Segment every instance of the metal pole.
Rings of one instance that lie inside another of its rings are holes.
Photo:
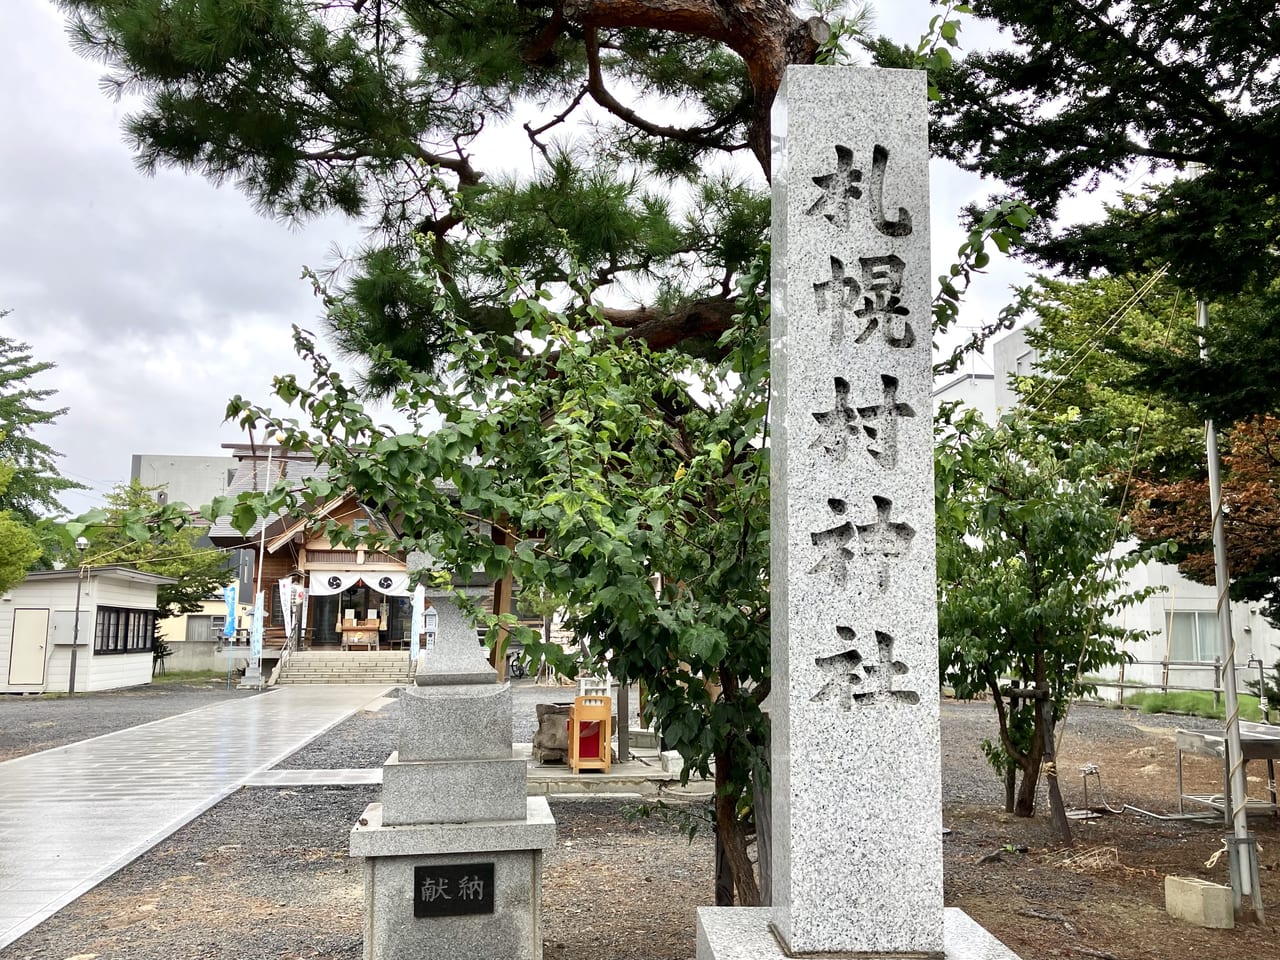
[[[261,524],[255,587],[255,621],[256,631],[251,634],[251,645],[245,679],[252,679],[261,685],[261,634],[264,630],[266,613],[265,602],[262,592],[262,577],[265,564],[265,536],[269,518],[264,515]],[[263,486],[264,493],[269,490],[272,482],[271,473],[273,448],[269,443],[265,480]]]
[[[1208,418],[1205,422],[1207,460],[1215,562],[1215,577],[1221,658],[1225,667],[1222,677],[1226,716],[1226,743],[1229,774],[1224,796],[1233,827],[1233,834],[1228,843],[1233,898],[1237,912],[1241,909],[1243,898],[1251,895],[1258,920],[1263,921],[1263,907],[1258,882],[1258,868],[1256,846],[1247,826],[1247,789],[1241,745],[1236,681],[1234,640],[1231,627],[1229,597],[1229,574],[1226,555],[1225,516],[1223,510],[1217,435],[1214,421]],[[1206,301],[1197,300],[1197,325],[1204,330],[1209,322]],[[1202,340],[1202,356],[1208,354]]]
[[[78,571],[73,632],[73,641],[70,660],[70,670],[68,694],[72,696],[75,692],[77,665],[77,653],[81,592],[84,575],[84,569],[82,564]]]
[[[77,669],[77,656],[81,591],[87,568],[84,562],[84,554],[89,542],[83,537],[78,537],[75,544],[79,554],[79,559],[73,628],[73,640],[70,661],[68,695],[74,695]]]

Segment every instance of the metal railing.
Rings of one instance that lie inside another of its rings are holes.
[[[1140,693],[1161,692],[1208,692],[1213,694],[1215,707],[1220,706],[1223,693],[1223,664],[1220,657],[1215,656],[1212,662],[1134,659],[1120,664],[1118,680],[1093,679],[1089,681],[1098,687],[1119,688],[1119,704],[1124,705],[1126,690]],[[1260,701],[1260,707],[1265,717],[1267,709],[1265,666],[1261,660],[1255,657],[1250,659],[1245,665],[1236,665],[1237,672],[1244,670],[1256,670]],[[1212,684],[1207,687],[1203,684],[1182,684],[1170,682],[1172,672],[1179,670],[1213,671]],[[1126,681],[1126,666],[1157,666],[1161,668],[1159,684],[1143,681]]]

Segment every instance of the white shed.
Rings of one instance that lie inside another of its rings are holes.
[[[147,684],[151,681],[158,587],[175,579],[119,565],[34,572],[0,597],[0,691],[29,693],[103,690]]]

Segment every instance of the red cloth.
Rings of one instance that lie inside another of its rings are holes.
[[[598,721],[593,721],[581,725],[579,737],[579,748],[578,757],[588,759],[597,759],[601,757],[600,742],[600,725]],[[567,731],[571,741],[572,739],[572,725],[574,721],[570,719],[567,723]]]

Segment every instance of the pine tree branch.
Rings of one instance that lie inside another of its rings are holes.
[[[601,69],[596,27],[587,27],[585,39],[588,66],[588,80],[587,89],[596,103],[629,125],[652,136],[690,144],[704,148],[732,152],[746,148],[747,143],[725,144],[713,135],[728,123],[722,120],[704,127],[692,128],[680,128],[659,125],[645,119],[615,98],[605,87]]]
[[[1145,63],[1154,72],[1177,93],[1169,98],[1169,102],[1184,105],[1189,101],[1197,103],[1219,123],[1230,124],[1233,120],[1224,107],[1206,95],[1202,87],[1195,83],[1190,83],[1180,74],[1144,46],[1107,19],[1099,12],[1076,0],[1066,0],[1081,17],[1091,22],[1099,31],[1128,50],[1135,60]]]
[[[660,312],[648,307],[629,309],[604,307],[603,314],[614,326],[626,331],[628,336],[642,339],[654,350],[667,349],[687,339],[698,337],[718,337],[732,326],[732,321],[737,309],[735,301],[731,298],[712,297],[694,300],[668,311]]]
[[[542,153],[544,159],[550,159],[548,150],[538,137],[544,132],[564,122],[573,111],[578,107],[589,91],[589,87],[584,86],[562,112],[546,123],[536,128],[532,127],[528,121],[522,125],[534,146]]]
[[[708,39],[725,45],[743,58],[752,84],[753,94],[748,143],[762,170],[769,176],[771,154],[770,111],[785,69],[790,63],[812,63],[821,44],[830,36],[830,26],[818,16],[801,21],[785,0],[737,0],[733,3],[719,3],[714,0],[562,0],[559,8],[565,19],[586,28],[602,29],[627,27],[665,31]]]

